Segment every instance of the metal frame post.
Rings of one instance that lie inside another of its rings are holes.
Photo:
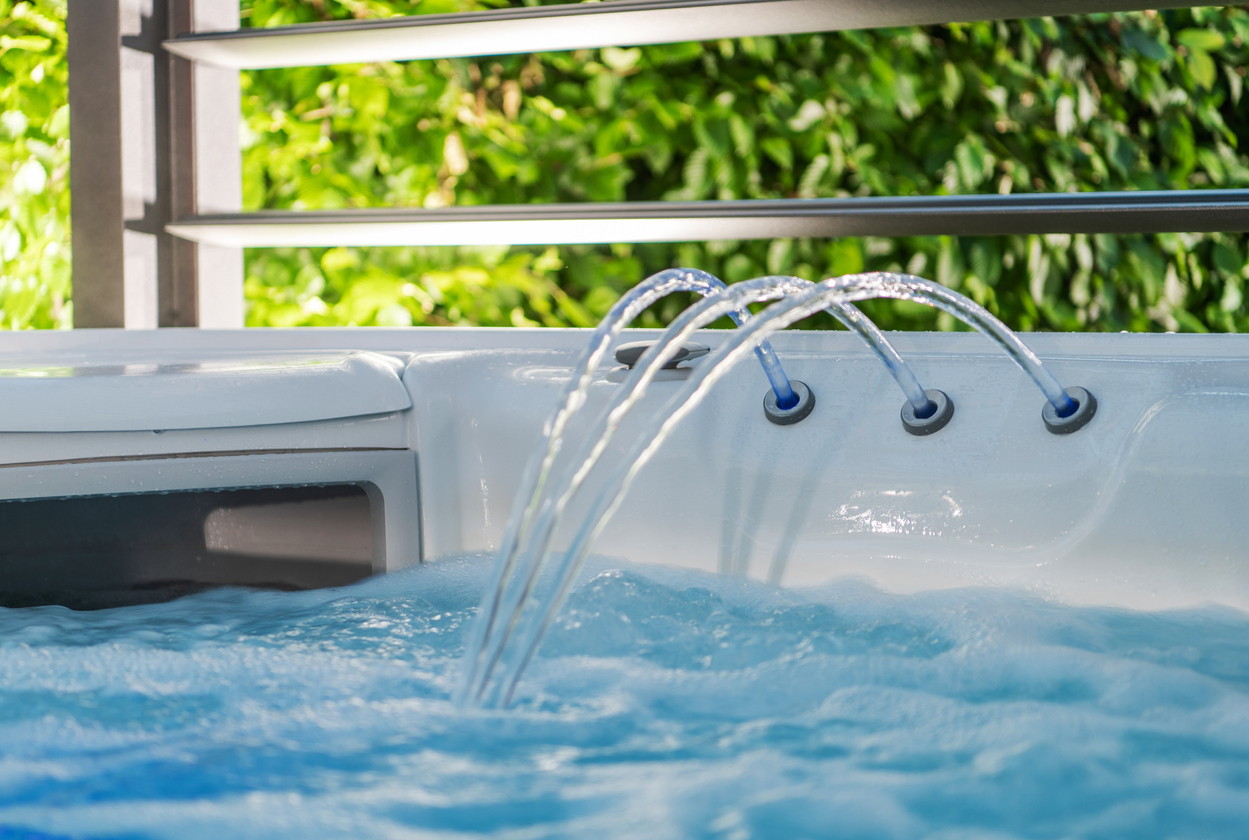
[[[71,163],[74,327],[154,328],[158,326],[241,327],[243,322],[242,249],[199,245],[174,238],[165,227],[181,217],[207,212],[236,212],[241,209],[241,164],[238,141],[239,100],[238,71],[201,67],[167,53],[160,44],[169,37],[207,29],[238,27],[238,0],[69,0],[68,15],[71,133]]]
[[[197,64],[171,55],[176,82],[189,72],[189,102],[176,109],[175,130],[189,131],[184,145],[175,147],[176,183],[183,185],[181,194],[175,192],[174,219],[197,214],[241,211],[242,205],[242,182],[239,128],[241,105],[239,70]],[[187,298],[193,285],[197,326],[205,328],[241,328],[244,324],[243,249],[204,244],[195,244],[175,239],[179,247],[194,249],[193,277],[179,282],[178,293]],[[238,0],[171,0],[178,12],[171,20],[175,27],[190,24],[190,30],[180,28],[170,34],[238,29],[240,20]],[[191,114],[189,127],[184,120],[187,111]],[[180,80],[174,93],[184,90]]]
[[[73,287],[74,327],[120,327],[125,325],[125,270],[122,166],[120,0],[69,0],[67,17],[71,154]]]

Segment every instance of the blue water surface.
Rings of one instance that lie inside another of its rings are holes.
[[[649,838],[1243,838],[1249,835],[1249,617],[1218,609],[1153,614],[1060,606],[1030,595],[981,588],[897,597],[851,581],[800,592],[694,573],[602,564],[584,578],[508,711],[465,710],[449,702],[469,626],[489,575],[489,559],[439,562],[344,589],[297,593],[218,590],[163,604],[85,613],[54,607],[0,611],[0,839],[45,837],[292,838]]]

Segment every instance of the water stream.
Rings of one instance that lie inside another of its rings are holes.
[[[475,628],[472,649],[483,649],[495,628],[495,617],[501,612],[497,598],[516,566],[518,554],[538,514],[542,494],[563,443],[569,422],[584,405],[593,374],[622,330],[649,306],[671,293],[692,292],[708,297],[723,292],[727,286],[711,274],[695,269],[669,269],[651,276],[624,295],[607,314],[589,340],[560,399],[560,405],[544,425],[543,436],[522,477],[515,507],[521,514],[512,516],[500,548],[501,561],[496,570],[497,582],[482,609],[487,618]],[[885,365],[919,416],[928,416],[932,407],[920,382],[877,327],[848,301],[832,301],[826,310],[861,337]],[[798,400],[770,343],[763,341],[754,349],[781,408],[792,407]],[[811,282],[793,277],[764,278],[782,293],[810,287]],[[481,661],[474,660],[467,662],[461,694],[466,697],[478,678]],[[751,317],[744,297],[739,305],[722,310],[740,326]],[[589,470],[600,451],[576,461]]]
[[[935,283],[907,275],[874,273],[833,279],[814,286],[796,278],[772,277],[737,284],[705,299],[684,312],[639,361],[631,379],[604,412],[587,442],[533,507],[533,527],[499,559],[500,582],[483,607],[483,630],[469,650],[461,696],[468,701],[505,705],[575,579],[593,543],[623,499],[634,477],[677,425],[738,360],[772,333],[831,305],[876,297],[888,297],[925,303],[947,311],[991,337],[1030,376],[1061,417],[1076,409],[1060,384],[1022,342],[994,316],[970,300]],[[700,328],[750,302],[777,299],[785,298],[737,330],[697,371],[682,390],[649,423],[599,495],[554,572],[553,582],[541,598],[534,598],[538,581],[551,563],[551,544],[565,508],[603,453],[616,430],[678,345]],[[493,679],[501,666],[498,682]]]

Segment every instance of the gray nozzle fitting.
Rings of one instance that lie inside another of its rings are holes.
[[[806,384],[798,380],[790,380],[790,384],[799,401],[792,407],[788,409],[783,409],[779,407],[775,392],[770,388],[765,395],[763,403],[765,415],[770,422],[779,425],[791,425],[799,422],[807,417],[812,411],[815,405],[815,396]]]
[[[954,403],[942,390],[930,389],[924,392],[929,400],[935,404],[935,410],[927,417],[922,418],[917,415],[913,406],[909,400],[904,403],[901,412],[901,419],[905,430],[912,435],[921,436],[930,435],[944,428],[950,421],[954,414]]]
[[[1045,426],[1053,434],[1070,434],[1082,428],[1090,422],[1097,410],[1097,402],[1092,393],[1081,387],[1071,387],[1063,390],[1077,405],[1076,411],[1066,417],[1059,417],[1053,405],[1047,401],[1044,406],[1042,415]]]

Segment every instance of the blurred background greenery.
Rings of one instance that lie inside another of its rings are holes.
[[[1243,6],[677,44],[642,48],[249,72],[242,77],[245,209],[471,205],[493,203],[849,196],[1249,187],[1246,108],[1241,103],[1249,54],[1249,9]],[[677,264],[703,268],[731,282],[771,272],[815,279],[867,269],[906,271],[937,280],[978,300],[1016,329],[1237,331],[1249,328],[1243,290],[1248,275],[1243,234],[1154,236],[1069,235],[898,239],[802,239],[536,248],[278,249],[247,252],[248,325],[593,325],[623,291],[652,272]],[[71,316],[64,0],[0,0],[0,323],[9,328],[69,326]],[[506,0],[242,0],[245,26],[269,26],[317,20],[470,10],[507,5]],[[886,329],[955,329],[951,320],[915,303],[873,302],[863,306]],[[685,303],[674,298],[645,315],[645,325],[658,326]]]

